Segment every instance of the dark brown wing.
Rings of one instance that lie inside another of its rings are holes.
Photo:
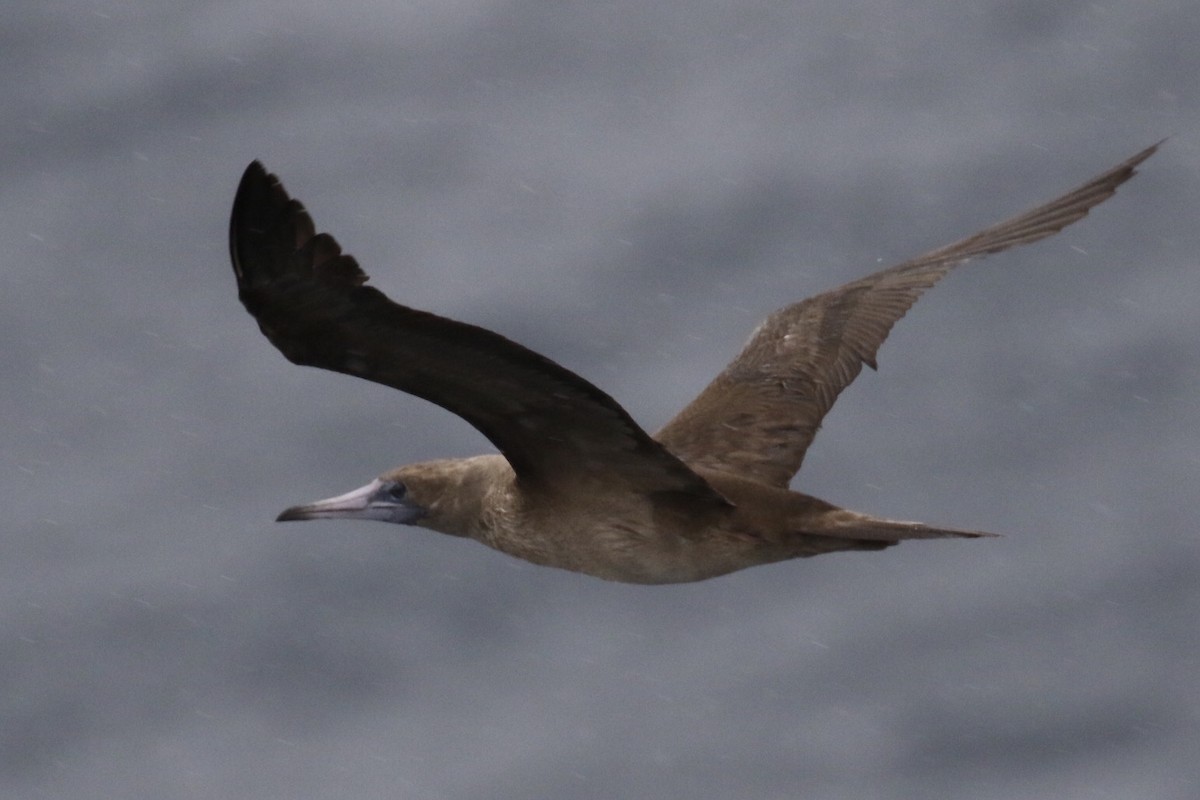
[[[955,267],[969,260],[1047,237],[1085,216],[1091,208],[1113,195],[1117,187],[1134,175],[1135,167],[1155,152],[1160,142],[1076,189],[1048,203],[950,245],[774,312],[757,330],[743,350],[702,393],[655,436],[692,467],[728,471],[777,486],[786,486],[798,469],[823,419],[840,393],[859,374],[864,363],[874,368],[876,353],[893,326],[922,294]]]
[[[269,340],[291,361],[360,377],[416,395],[455,413],[476,427],[503,453],[526,485],[563,486],[574,480],[614,481],[643,492],[680,492],[725,503],[711,487],[642,430],[612,398],[569,370],[491,331],[398,305],[372,287],[352,256],[343,254],[333,236],[317,232],[303,205],[288,196],[278,178],[253,161],[245,171],[234,202],[230,227],[230,251],[242,301]]]

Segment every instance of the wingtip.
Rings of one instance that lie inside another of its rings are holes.
[[[1136,168],[1142,163],[1157,152],[1171,137],[1168,136],[1163,138],[1139,152],[1129,159],[1126,164],[1130,169],[1136,172]]]
[[[245,290],[247,280],[251,279],[250,272],[270,263],[273,252],[271,237],[278,234],[280,212],[291,202],[278,176],[268,171],[260,160],[254,159],[246,167],[236,189],[229,220],[229,248],[232,265],[241,290]],[[297,202],[294,217],[298,220],[305,211]]]
[[[278,182],[278,178],[270,173],[259,159],[253,159],[246,167],[243,171],[239,184],[237,195],[242,195],[246,191],[248,187],[266,182]]]

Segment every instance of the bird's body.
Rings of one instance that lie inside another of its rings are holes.
[[[717,472],[702,470],[698,472],[728,503],[705,503],[689,496],[666,493],[659,495],[614,488],[602,480],[578,487],[569,495],[523,490],[507,460],[496,454],[418,463],[385,474],[380,481],[404,484],[408,498],[426,512],[414,525],[474,540],[524,560],[630,583],[675,583],[702,580],[751,566],[842,550],[878,550],[905,538],[988,535],[979,533],[933,529],[918,523],[881,520],[839,508],[814,497]]]
[[[527,561],[631,583],[674,583],[700,580],[754,565],[845,549],[879,549],[893,542],[898,531],[890,531],[892,539],[847,539],[836,534],[836,525],[862,517],[799,493],[765,486],[724,473],[700,473],[728,503],[705,503],[686,496],[615,490],[600,480],[566,497],[549,490],[524,492],[507,460],[496,454],[477,457],[418,463],[385,474],[381,480],[403,483],[411,500],[427,512],[414,525],[472,539]]]
[[[823,418],[838,395],[874,357],[894,322],[934,283],[962,262],[1056,233],[1112,194],[1156,148],[1157,144],[1066,195],[961,241],[775,312],[762,324],[739,355],[699,396],[652,438],[613,399],[569,370],[490,331],[398,305],[365,284],[366,276],[329,234],[317,234],[307,213],[257,161],[246,168],[231,219],[230,244],[241,299],[269,339],[292,361],[370,379],[430,400],[468,420],[496,445],[501,453],[403,466],[348,494],[286,510],[279,519],[360,518],[409,524],[472,539],[519,558],[612,580],[636,583],[674,583],[700,580],[757,565],[841,550],[878,550],[906,539],[988,535],[872,517],[788,489]]]

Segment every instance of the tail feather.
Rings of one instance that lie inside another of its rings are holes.
[[[821,515],[815,526],[806,526],[806,533],[831,538],[878,542],[895,542],[912,539],[969,538],[998,537],[994,533],[935,527],[919,522],[890,520],[841,509]]]

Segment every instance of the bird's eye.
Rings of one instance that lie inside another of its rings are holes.
[[[388,481],[380,488],[380,494],[386,499],[397,502],[401,501],[406,497],[407,489],[403,483],[396,481]]]

